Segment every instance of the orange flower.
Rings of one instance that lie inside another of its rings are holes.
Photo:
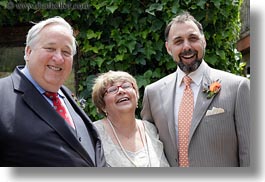
[[[204,85],[203,92],[207,94],[207,99],[210,99],[211,98],[219,92],[221,88],[221,84],[219,79],[217,80],[210,83],[212,84],[204,83]]]
[[[217,93],[220,89],[221,88],[221,84],[217,81],[216,81],[211,84],[209,89],[211,93],[212,92]]]

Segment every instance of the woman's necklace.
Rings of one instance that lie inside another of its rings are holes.
[[[125,150],[120,141],[114,128],[112,123],[107,116],[107,121],[108,121],[110,126],[117,141],[123,153],[128,160],[136,167],[138,167],[135,163],[130,157]],[[143,136],[143,135],[137,122],[136,120],[136,124],[138,128],[140,133],[140,137],[144,147],[144,149],[149,161],[148,162],[148,163],[147,167],[151,167],[151,163],[149,151],[148,146],[146,135],[145,128],[144,126],[144,130],[146,142],[145,142],[144,143]],[[146,147],[145,149],[145,144],[146,143]]]

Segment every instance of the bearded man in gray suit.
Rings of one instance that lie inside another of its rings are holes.
[[[178,65],[177,71],[147,86],[144,93],[143,106],[141,113],[142,119],[154,122],[159,132],[160,139],[164,144],[164,148],[166,156],[171,166],[179,166],[179,143],[178,138],[179,134],[178,121],[178,113],[181,100],[185,86],[182,82],[182,78],[187,74],[192,80],[191,87],[194,97],[194,107],[188,137],[188,159],[189,167],[246,167],[250,165],[250,115],[249,111],[250,89],[250,81],[246,78],[209,67],[204,60],[204,55],[206,46],[206,42],[202,26],[194,17],[187,12],[184,12],[172,20],[166,28],[165,32],[166,42],[165,44],[167,51]]]

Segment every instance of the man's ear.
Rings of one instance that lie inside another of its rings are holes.
[[[167,50],[168,54],[172,56],[172,51],[171,50],[168,42],[165,42],[165,46]]]
[[[206,41],[205,37],[203,37],[203,42],[204,48],[205,50],[207,43],[206,45]]]
[[[27,62],[32,51],[30,47],[28,46],[26,46],[25,49],[25,59]]]

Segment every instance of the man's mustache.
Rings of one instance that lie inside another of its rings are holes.
[[[179,56],[184,56],[193,54],[197,54],[197,51],[193,50],[189,50],[181,52]]]

